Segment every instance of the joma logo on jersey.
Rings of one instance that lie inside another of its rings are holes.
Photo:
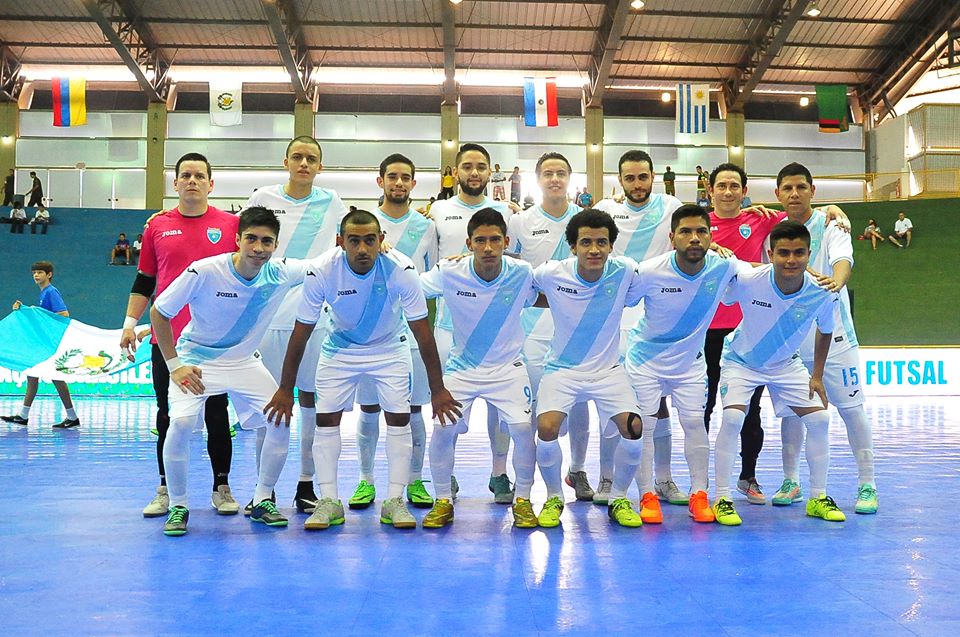
[[[662,287],[661,289],[661,293],[680,293],[682,292],[682,288],[678,287]]]
[[[231,298],[238,298],[238,294],[233,292],[225,292],[219,291],[216,293],[216,297]]]
[[[615,219],[620,219],[625,220],[630,219],[630,215],[616,214],[612,216]]]
[[[754,299],[751,304],[754,305],[769,308],[773,307],[772,306],[771,304],[764,301]]]
[[[549,234],[549,230],[547,229],[543,229],[539,230],[535,230],[531,233],[533,237],[534,236],[537,236],[542,235]]]
[[[345,296],[357,294],[357,291],[353,289],[349,289],[351,290],[338,290],[337,294],[338,298],[340,296]]]
[[[457,289],[456,296],[470,297],[475,298],[477,297],[476,293],[468,291],[458,290]]]
[[[571,294],[578,294],[578,293],[577,289],[558,285],[557,287],[557,291],[565,292]]]
[[[445,217],[448,220],[462,220],[463,218],[462,216],[458,215],[453,215]]]
[[[181,235],[183,234],[181,230],[177,229],[173,230],[162,231],[161,236],[160,234],[161,238],[171,236]]]

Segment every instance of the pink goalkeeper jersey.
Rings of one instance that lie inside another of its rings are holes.
[[[153,219],[145,230],[137,269],[144,274],[156,278],[155,299],[191,264],[202,258],[233,252],[237,249],[236,238],[240,218],[209,205],[205,214],[195,217],[182,216],[178,207]],[[189,308],[185,306],[171,321],[175,342],[190,319]],[[157,343],[152,335],[150,343]]]

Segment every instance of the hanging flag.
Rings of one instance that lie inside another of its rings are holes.
[[[524,95],[525,125],[529,127],[558,127],[557,91],[555,78],[524,78]]]
[[[150,361],[151,351],[149,346],[137,347],[134,362],[129,361],[119,346],[121,330],[106,330],[90,326],[74,319],[62,316],[37,307],[24,306],[0,320],[0,339],[5,345],[0,351],[0,367],[50,380],[86,379],[111,375]]]
[[[53,96],[53,126],[60,127],[82,126],[86,124],[85,87],[85,78],[52,78],[51,85]]]
[[[709,84],[678,84],[676,102],[677,106],[676,119],[678,133],[698,134],[707,132],[709,109]]]
[[[239,126],[242,122],[242,82],[216,83],[212,81],[209,85],[210,95],[210,112],[211,126]]]
[[[819,115],[819,131],[825,133],[834,133],[845,132],[849,130],[849,110],[846,85],[816,85],[816,96]]]

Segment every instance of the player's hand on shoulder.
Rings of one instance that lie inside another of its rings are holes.
[[[380,246],[380,254],[388,254],[393,248],[392,244],[385,240],[382,240]]]
[[[625,193],[621,193],[623,194],[611,196],[611,199],[618,204],[620,204],[624,202],[625,198]]]
[[[202,375],[202,371],[199,367],[190,365],[182,365],[171,372],[170,377],[172,382],[184,393],[191,393],[195,395],[201,395],[205,389],[201,379]]]
[[[292,391],[279,387],[273,396],[263,409],[263,413],[266,417],[268,422],[278,427],[283,424],[289,427],[292,417],[294,400]]]
[[[165,215],[169,213],[172,213],[172,209],[164,209],[166,210],[161,210],[151,215],[145,222],[144,226],[145,230],[153,220],[160,216]]]
[[[455,400],[447,389],[443,388],[442,390],[432,393],[431,399],[434,416],[439,420],[441,426],[447,426],[455,424],[462,416],[462,403]]]
[[[511,211],[515,214],[522,211],[522,207],[516,202],[512,200],[506,202]]]
[[[745,212],[766,218],[772,218],[777,217],[780,213],[780,211],[767,208],[760,204],[747,207],[741,211]]]
[[[712,243],[709,247],[709,249],[715,252],[719,256],[723,258],[729,258],[735,256],[733,251],[718,244]]]
[[[447,261],[453,263],[459,262],[461,260],[470,256],[472,256],[471,253],[463,253],[444,257],[441,260]]]
[[[830,204],[824,208],[826,219],[826,224],[829,225],[831,221],[835,221],[838,228],[847,233],[849,233],[851,229],[850,220],[840,207],[833,204]]]

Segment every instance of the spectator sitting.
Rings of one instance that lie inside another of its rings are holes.
[[[23,229],[27,222],[27,217],[25,209],[22,206],[22,201],[18,198],[14,200],[15,201],[10,213],[11,227],[11,233],[23,233]]]
[[[112,248],[110,265],[128,265],[131,261],[131,246],[124,233],[120,233],[114,247]],[[122,263],[117,263],[118,257],[123,259]]]
[[[36,210],[34,218],[30,221],[31,229],[31,234],[35,234],[37,225],[42,225],[43,227],[41,234],[47,234],[48,228],[50,221],[50,214],[48,209],[41,203]]]
[[[898,219],[895,223],[895,233],[887,238],[899,248],[909,247],[912,239],[912,223],[910,219],[906,217],[904,211],[898,212]],[[906,247],[900,242],[906,240]]]
[[[868,224],[863,233],[863,238],[870,240],[874,251],[877,251],[877,241],[883,242],[885,240],[876,221],[877,220],[870,218]]]
[[[140,253],[142,248],[143,235],[138,233],[137,237],[132,246],[131,252],[132,256],[132,264],[138,263]]]

